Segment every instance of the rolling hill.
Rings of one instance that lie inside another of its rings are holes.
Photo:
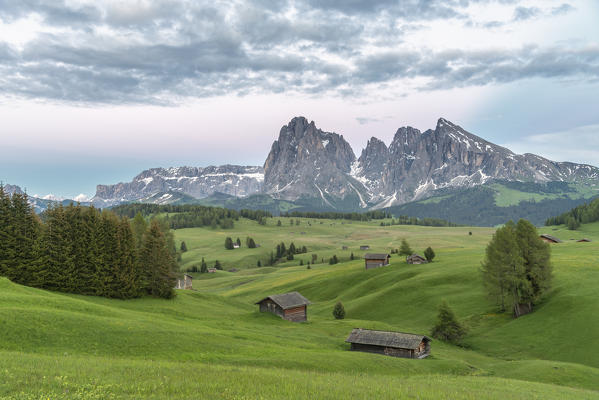
[[[565,243],[552,247],[555,276],[553,288],[533,313],[516,320],[497,312],[494,304],[484,296],[477,270],[492,228],[439,228],[408,226],[379,227],[378,222],[364,223],[301,219],[299,227],[282,218],[281,228],[272,220],[265,226],[241,219],[233,230],[185,229],[174,231],[178,241],[185,240],[190,251],[183,254],[183,265],[189,266],[204,258],[211,264],[218,257],[227,269],[235,267],[241,271],[194,275],[194,291],[180,291],[173,301],[146,298],[127,301],[54,293],[20,286],[0,278],[0,397],[7,399],[183,398],[248,399],[426,398],[430,399],[529,398],[599,398],[599,344],[595,339],[599,332],[599,324],[591,317],[599,306],[595,293],[599,277],[597,265],[599,224],[583,225],[579,231],[568,231],[563,227],[543,228],[545,232],[561,237]],[[432,356],[424,360],[408,360],[349,351],[344,341],[352,328],[359,327],[428,333],[436,315],[436,307],[445,298],[470,330],[464,348],[433,341]],[[417,251],[431,245],[438,255],[433,264],[412,266],[393,256],[390,267],[365,271],[361,260],[347,261],[350,252],[360,255],[359,244],[370,244],[372,251],[398,247],[400,238],[407,238]],[[257,311],[254,302],[267,295],[296,289],[313,302],[308,310],[309,322],[297,325]],[[326,261],[307,269],[297,259],[272,267],[250,268],[280,240],[308,246],[304,262],[314,253]],[[224,236],[239,237],[253,236],[261,248],[224,251]],[[331,311],[336,301],[343,301],[347,312],[346,320],[334,320]],[[343,262],[330,266],[325,259],[335,253]],[[580,236],[595,240],[590,243],[575,243]]]

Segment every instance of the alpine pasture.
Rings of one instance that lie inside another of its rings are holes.
[[[299,225],[287,218],[271,218],[265,226],[240,218],[233,229],[189,228],[174,231],[178,246],[184,240],[189,251],[182,254],[182,270],[198,265],[203,257],[210,268],[218,258],[224,270],[213,273],[192,273],[194,291],[178,290],[174,300],[148,298],[121,300],[49,292],[17,285],[0,277],[0,399],[116,399],[125,398],[250,399],[386,399],[409,398],[448,399],[528,399],[599,398],[599,331],[597,287],[599,283],[599,223],[584,225],[577,232],[560,227],[540,228],[540,232],[560,237],[564,243],[551,246],[554,271],[553,286],[533,313],[514,320],[509,314],[498,314],[494,301],[485,295],[478,269],[494,229],[463,227],[380,226],[380,221],[364,222],[299,218]],[[446,301],[469,330],[461,348],[434,339],[430,357],[418,361],[350,351],[345,340],[354,327],[430,334],[440,302]],[[254,303],[267,295],[297,291],[310,300],[307,323],[293,323],[259,311]],[[407,265],[405,258],[393,253],[390,265],[366,271],[361,256],[367,252],[387,252],[398,247],[404,237],[420,255],[430,245],[437,255],[431,264]],[[307,247],[308,252],[272,266],[255,267],[259,259],[264,266],[279,242]],[[346,307],[345,320],[335,320],[331,312],[338,300]],[[224,250],[225,237],[241,238],[241,249]],[[245,246],[245,238],[250,235],[260,247],[251,250]],[[328,265],[333,254],[339,258],[339,264]],[[576,243],[582,237],[592,239],[592,243]],[[314,253],[318,262],[306,268]],[[359,251],[360,245],[369,245],[371,250]]]

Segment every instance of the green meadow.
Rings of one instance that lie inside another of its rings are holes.
[[[590,399],[599,398],[599,296],[599,224],[584,225],[577,232],[551,226],[539,230],[564,239],[564,243],[551,246],[554,269],[553,287],[532,314],[516,319],[498,313],[493,301],[485,296],[478,270],[493,228],[445,228],[406,226],[380,227],[380,221],[364,222],[300,219],[300,225],[291,225],[288,218],[272,219],[264,226],[248,220],[238,220],[230,231],[198,228],[175,230],[177,244],[184,240],[189,250],[182,257],[182,269],[199,264],[203,256],[210,267],[218,258],[225,270],[207,274],[194,274],[193,291],[178,291],[175,300],[145,298],[126,301],[51,292],[20,286],[0,277],[0,399],[8,399],[312,399]],[[345,340],[353,327],[369,328],[428,334],[435,321],[438,304],[445,299],[470,331],[461,347],[433,340],[431,356],[419,361],[349,351]],[[307,323],[290,323],[270,314],[259,313],[254,303],[267,295],[297,290],[310,300]],[[430,265],[409,265],[394,253],[389,267],[365,271],[359,245],[370,245],[370,252],[386,252],[398,247],[404,237],[419,254],[430,245],[438,255]],[[255,268],[258,260],[264,263],[278,242],[308,247],[308,252],[278,265]],[[336,301],[342,301],[347,312],[345,320],[335,320],[331,312]],[[242,249],[224,250],[225,237],[241,238]],[[261,247],[252,250],[245,247],[245,238],[250,235]],[[341,263],[330,266],[327,260],[335,254]],[[315,253],[319,262],[306,268]],[[590,243],[576,243],[582,237],[594,240]],[[357,260],[349,261],[352,251]]]

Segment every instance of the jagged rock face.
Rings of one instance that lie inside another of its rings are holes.
[[[155,168],[144,171],[135,177],[132,182],[109,185],[97,185],[96,194],[92,200],[93,204],[105,206],[146,198],[162,192],[180,192],[196,198],[206,197],[216,192],[220,192],[236,196],[244,196],[261,192],[264,179],[264,173],[262,167],[255,167],[227,165],[217,167],[213,166],[202,168],[193,167],[161,168]]]
[[[349,144],[338,134],[323,131],[316,128],[314,122],[309,122],[303,117],[296,117],[287,125],[282,127],[278,139],[274,142],[264,165],[264,184],[265,192],[279,198],[291,200],[304,196],[321,198],[327,203],[327,195],[343,198],[350,192],[355,194],[358,190],[352,188],[353,180],[349,175],[355,156]]]
[[[532,154],[517,155],[507,149],[484,140],[443,119],[439,119],[435,130],[429,130],[422,133],[416,129],[409,127],[398,130],[389,148],[388,155],[383,153],[382,158],[386,161],[378,171],[362,156],[353,172],[356,178],[368,188],[371,201],[378,202],[380,207],[400,204],[425,197],[437,189],[447,187],[468,187],[483,184],[492,179],[519,180],[539,182],[558,181],[578,182],[595,181],[599,178],[599,169],[589,166],[570,163],[557,163]],[[377,186],[373,181],[378,177],[383,184]]]

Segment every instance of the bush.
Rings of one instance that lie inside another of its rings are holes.
[[[447,303],[444,300],[440,305],[437,321],[431,332],[432,336],[437,339],[450,342],[456,344],[458,344],[466,334],[466,328],[461,325],[457,320],[456,316]]]
[[[346,313],[343,305],[340,301],[338,302],[337,302],[333,310],[333,315],[335,318],[336,319],[344,319]]]

